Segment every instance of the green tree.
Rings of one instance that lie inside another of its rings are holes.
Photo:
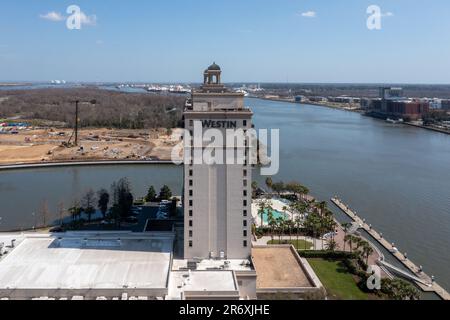
[[[83,210],[85,214],[87,214],[89,223],[91,222],[92,214],[96,213],[94,212],[96,211],[94,206],[95,202],[95,194],[93,190],[91,189],[89,189],[84,196],[82,202]]]
[[[157,194],[155,188],[152,186],[151,186],[148,191],[146,196],[145,199],[146,202],[156,202],[157,200]]]
[[[297,215],[294,221],[296,230],[296,236],[297,244],[299,243],[299,239],[300,229],[302,222],[302,221],[299,215]]]
[[[273,215],[274,214],[270,211],[268,214],[268,224],[270,229],[270,233],[272,242],[273,244],[274,239],[275,231],[277,227],[277,222]]]
[[[326,248],[326,250],[333,252],[336,251],[337,247],[337,243],[334,239],[330,239],[327,243]]]
[[[110,196],[107,190],[103,189],[102,189],[98,191],[98,204],[97,206],[100,211],[102,214],[104,219],[106,218],[106,214],[108,209],[109,199],[110,201]]]
[[[257,196],[258,184],[256,181],[253,181],[251,186],[252,188],[252,197],[254,200]]]
[[[285,192],[285,187],[283,182],[276,182],[278,183],[273,183],[272,186],[272,190],[277,193],[277,194],[279,197],[284,190]]]
[[[353,235],[347,234],[344,238],[344,243],[349,243],[350,251],[352,254],[353,252]]]
[[[369,258],[374,252],[374,250],[371,245],[367,242],[366,241],[363,245],[362,249],[362,253],[365,258],[366,263],[368,266],[369,262]]]
[[[268,177],[265,181],[265,183],[268,189],[271,190],[272,190],[273,182],[272,178]]]
[[[344,223],[341,225],[344,231],[344,253],[346,250],[346,246],[347,240],[345,240],[347,236],[349,230],[351,226],[351,223]]]
[[[78,219],[81,215],[82,211],[82,209],[77,201],[75,201],[72,207],[68,209],[68,211],[71,215],[72,219],[73,222]]]
[[[170,189],[167,185],[165,185],[161,188],[159,196],[159,200],[170,200],[172,197],[172,193]]]
[[[411,284],[403,280],[398,278],[392,279],[384,278],[381,282],[381,291],[389,297],[389,299],[396,300],[420,300],[420,292]]]
[[[260,217],[261,223],[260,227],[263,228],[264,226],[264,216],[266,212],[266,202],[263,200],[259,202],[258,207],[258,214]]]
[[[284,219],[281,217],[279,217],[275,219],[276,221],[278,232],[279,239],[279,243],[282,243],[282,236],[284,232],[285,225],[284,223]]]
[[[113,214],[116,224],[120,226],[120,220],[129,216],[130,215],[134,200],[129,182],[125,177],[112,185],[113,201],[114,199],[113,206],[114,214]]]

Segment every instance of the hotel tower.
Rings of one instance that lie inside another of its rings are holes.
[[[248,161],[219,164],[207,164],[193,159],[184,163],[184,204],[185,216],[184,251],[185,259],[249,259],[251,252],[251,224],[252,166]],[[204,72],[204,82],[200,89],[193,91],[191,99],[187,102],[184,114],[185,128],[194,136],[194,126],[202,128],[203,133],[208,129],[220,130],[226,138],[226,129],[241,129],[245,132],[252,127],[252,111],[244,106],[244,94],[228,90],[221,82],[221,68],[215,63]],[[191,156],[198,152],[203,152],[209,143],[202,142],[196,143],[185,140],[185,152],[191,152]],[[247,144],[240,146],[242,152],[248,155]],[[227,149],[224,144],[224,155]]]

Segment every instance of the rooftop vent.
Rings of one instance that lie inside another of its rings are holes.
[[[197,262],[195,261],[188,261],[187,264],[187,268],[190,270],[197,270]]]

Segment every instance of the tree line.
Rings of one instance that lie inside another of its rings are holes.
[[[168,96],[139,93],[127,93],[104,90],[96,88],[79,88],[63,89],[56,89],[14,90],[0,92],[0,97],[8,97],[0,101],[0,118],[19,116],[25,120],[40,120],[61,123],[68,127],[73,127],[75,120],[75,100],[88,102],[79,105],[79,113],[80,125],[84,127],[103,127],[125,129],[173,128],[179,126],[181,122],[185,99],[183,97],[167,95]]]

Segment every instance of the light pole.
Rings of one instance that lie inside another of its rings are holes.
[[[78,146],[78,139],[79,121],[79,104],[85,104],[96,105],[97,101],[95,100],[87,101],[83,101],[77,100],[72,102],[76,103],[75,104],[75,140],[74,145],[77,146]]]

